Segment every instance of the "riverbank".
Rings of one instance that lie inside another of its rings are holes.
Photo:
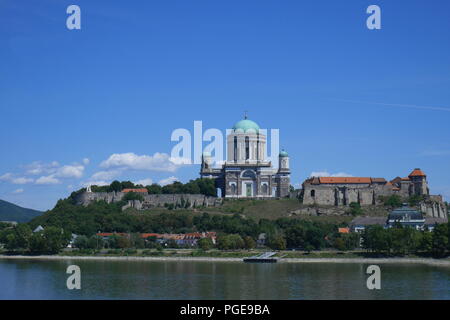
[[[87,261],[91,260],[92,261],[182,261],[187,262],[191,261],[202,262],[242,262],[242,258],[198,257],[153,257],[131,256],[85,256],[51,255],[32,256],[18,255],[10,256],[0,255],[0,259],[7,260],[51,260],[70,261],[74,260]],[[436,266],[450,267],[450,259],[414,258],[281,258],[277,261],[280,263],[356,263],[379,264],[422,264]]]

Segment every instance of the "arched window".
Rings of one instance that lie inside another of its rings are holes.
[[[250,152],[249,151],[250,147],[249,149],[249,138],[247,135],[245,138],[245,156],[246,154],[245,159],[248,160],[249,160],[250,156],[249,155]]]
[[[315,190],[311,190],[310,195],[312,196],[310,197],[315,197]]]

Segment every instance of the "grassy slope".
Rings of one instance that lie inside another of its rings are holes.
[[[194,212],[194,214],[200,214],[207,211],[210,214],[233,214],[238,213],[257,222],[261,219],[266,219],[273,220],[284,217],[288,218],[301,219],[313,221],[335,223],[350,222],[354,217],[350,215],[336,215],[320,216],[298,215],[293,215],[291,212],[305,207],[297,199],[282,199],[278,200],[231,200],[225,201],[223,205],[219,207],[215,207],[201,208],[192,210],[182,209],[173,210],[172,212]],[[363,207],[364,215],[375,216],[386,216],[388,212],[387,208],[376,206],[373,207]],[[164,208],[156,208],[144,211],[147,214],[158,214],[164,212],[168,212],[168,210]]]

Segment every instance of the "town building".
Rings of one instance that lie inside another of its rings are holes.
[[[350,222],[350,230],[353,232],[362,232],[368,227],[374,225],[379,225],[385,228],[391,228],[399,225],[403,227],[410,227],[419,230],[424,230],[433,231],[435,224],[448,223],[448,217],[430,217],[425,215],[421,212],[410,207],[404,203],[402,207],[392,210],[387,217],[357,217]]]
[[[392,228],[398,224],[404,227],[411,227],[417,230],[422,230],[424,227],[425,219],[422,213],[414,209],[410,208],[407,204],[403,204],[403,206],[394,210],[389,213],[388,218],[386,224],[388,228]]]
[[[303,204],[310,205],[337,206],[347,206],[351,203],[358,203],[362,206],[378,205],[383,203],[383,197],[387,197],[396,194],[404,198],[410,197],[414,195],[422,196],[421,211],[425,212],[428,216],[437,217],[446,217],[447,213],[442,197],[438,195],[430,195],[426,175],[420,168],[416,168],[407,177],[403,178],[397,177],[389,181],[383,178],[365,177],[311,177],[304,181],[302,192]]]
[[[279,153],[278,162],[278,168],[274,168],[271,162],[266,159],[266,136],[261,130],[259,125],[246,117],[234,125],[230,134],[227,135],[227,158],[224,164],[219,168],[213,168],[212,158],[210,153],[203,153],[200,175],[203,178],[210,178],[215,179],[217,188],[221,190],[222,197],[229,198],[277,198],[289,196],[290,180],[289,155],[284,150]]]

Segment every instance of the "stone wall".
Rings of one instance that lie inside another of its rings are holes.
[[[404,192],[397,193],[393,192],[391,187],[384,185],[379,185],[375,184],[371,185],[331,185],[322,185],[304,184],[303,195],[303,204],[307,205],[326,206],[347,206],[354,201],[362,206],[382,205],[382,201],[380,200],[380,196],[389,196],[393,194],[398,194],[404,198],[410,197],[408,193]],[[426,216],[444,218],[447,216],[446,208],[441,196],[437,195],[424,196],[427,199],[420,204],[420,209]]]
[[[420,204],[420,210],[427,216],[431,217],[446,218],[447,216],[447,210],[445,204],[441,201],[437,201],[431,198],[426,200]]]
[[[215,197],[206,196],[199,194],[143,194],[144,201],[129,201],[125,208],[132,207],[138,209],[145,209],[157,207],[163,207],[167,205],[181,206],[190,208],[194,207],[203,206],[207,207],[210,206],[218,206],[222,204],[222,199]],[[126,193],[118,192],[84,192],[76,197],[75,202],[78,205],[83,205],[85,206],[96,201],[103,201],[110,203],[121,201]]]

